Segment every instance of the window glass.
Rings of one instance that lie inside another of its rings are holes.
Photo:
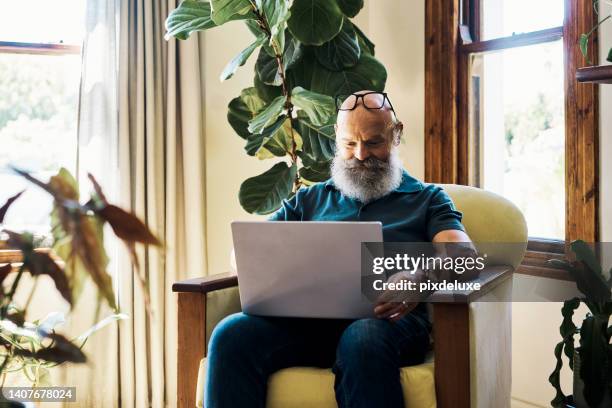
[[[473,55],[471,63],[470,86],[470,128],[471,184],[477,185],[506,197],[516,204],[526,216],[530,237],[565,239],[565,170],[564,166],[565,150],[563,45],[560,41]]]
[[[564,18],[564,0],[481,0],[481,40],[486,40],[497,38],[562,26]]]
[[[80,45],[83,35],[83,28],[85,0],[0,0],[0,41],[15,42],[50,43],[59,43]]]
[[[26,193],[11,207],[5,219],[5,229],[26,230],[45,235],[49,229],[49,214],[51,207],[51,200],[48,194],[10,171],[7,165],[11,164],[32,172],[45,181],[62,166],[67,168],[74,173],[76,165],[76,135],[78,92],[80,77],[80,55],[48,55],[6,54],[0,53],[0,203],[4,203],[8,197],[27,187]]]

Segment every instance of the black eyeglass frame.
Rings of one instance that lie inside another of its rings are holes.
[[[364,108],[371,110],[375,110],[382,109],[385,105],[385,101],[388,102],[391,110],[397,119],[397,115],[389,98],[386,92],[370,91],[372,92],[360,93],[361,94],[354,93],[346,95],[335,95],[336,112],[343,111],[349,111],[357,108],[360,97],[362,100],[362,104]],[[365,96],[373,94],[383,95],[383,100],[381,106],[377,108],[371,108],[366,106],[365,100]],[[349,109],[350,108],[341,109],[341,106],[344,101],[342,98],[344,97],[348,98],[350,96],[355,96],[355,102],[353,107]]]

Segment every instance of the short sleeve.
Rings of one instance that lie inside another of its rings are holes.
[[[431,198],[428,210],[427,232],[430,240],[438,233],[445,230],[456,230],[465,231],[465,229],[461,222],[462,218],[462,213],[457,210],[452,200],[442,188],[438,187]]]
[[[275,212],[268,217],[268,221],[302,221],[303,195],[303,188],[294,195],[289,199],[283,200],[281,207]]]

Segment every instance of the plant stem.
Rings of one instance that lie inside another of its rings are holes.
[[[13,282],[10,290],[7,296],[9,303],[12,302],[13,297],[16,291],[17,287],[25,269],[25,266],[26,256],[24,253],[23,260],[23,261],[20,267],[19,266],[18,274]]]
[[[291,101],[291,90],[289,90],[286,75],[283,58],[283,50],[279,48],[278,44],[272,41],[272,48],[274,52],[278,70],[281,81],[281,89],[282,95],[286,97],[286,101],[285,106],[290,123],[290,133],[292,146],[288,156],[290,156],[292,165],[297,165],[297,148],[296,137],[294,131],[294,124],[293,111],[294,107]],[[253,11],[257,18],[259,25],[265,33],[269,40],[273,40],[272,39],[271,29],[265,17],[257,8],[254,2],[250,0]],[[297,174],[294,183],[294,193],[300,188],[301,183]]]
[[[10,360],[12,351],[11,349],[8,349],[8,353],[5,358],[3,362],[0,366],[0,373],[4,374],[3,375],[2,383],[4,383],[4,378],[6,375],[5,371],[4,370],[6,366]]]
[[[612,18],[612,14],[609,15],[600,21],[587,33],[587,37],[590,37],[597,28],[603,23],[609,19]]]
[[[38,283],[38,276],[36,276],[34,281],[31,292],[30,293],[23,308],[23,309],[25,312],[28,308],[30,304],[37,287]]]

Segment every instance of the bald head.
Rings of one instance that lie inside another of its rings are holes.
[[[383,161],[388,159],[391,149],[399,144],[403,128],[403,124],[398,120],[388,100],[381,93],[372,93],[366,89],[349,96],[343,101],[339,110],[335,127],[338,152],[346,159],[355,158],[362,161],[371,156]]]

